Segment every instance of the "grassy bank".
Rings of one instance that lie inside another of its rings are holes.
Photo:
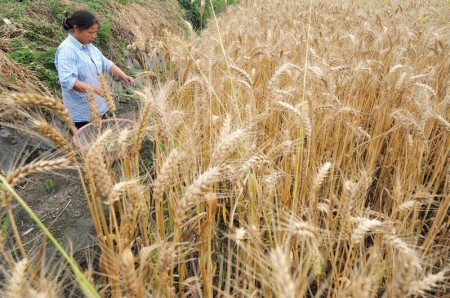
[[[127,69],[127,58],[131,56],[127,49],[127,45],[131,43],[135,38],[127,27],[136,25],[122,22],[118,16],[130,7],[138,8],[142,12],[153,16],[153,24],[161,31],[164,27],[176,32],[181,31],[182,18],[182,12],[175,1],[168,1],[164,2],[147,0],[123,1],[101,1],[97,0],[81,1],[63,1],[55,0],[47,1],[41,0],[20,2],[13,0],[6,0],[1,3],[0,19],[6,18],[12,24],[7,24],[2,20],[0,27],[0,50],[5,59],[10,59],[18,68],[22,67],[24,71],[31,71],[35,76],[29,80],[31,84],[41,84],[47,88],[50,93],[58,94],[59,90],[57,73],[54,64],[54,55],[58,46],[68,33],[62,29],[61,23],[63,19],[78,9],[88,9],[95,13],[100,19],[100,27],[95,44],[105,55],[126,71],[133,73],[132,69]],[[17,80],[24,79],[19,76],[20,69],[15,76],[13,69],[0,75],[0,85],[5,90],[10,89],[15,90],[14,86]]]

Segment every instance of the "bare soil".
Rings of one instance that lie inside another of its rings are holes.
[[[39,173],[28,176],[26,180],[16,187],[16,191],[22,197],[59,242],[67,249],[73,252],[75,259],[81,263],[85,263],[86,256],[92,256],[92,252],[95,248],[95,231],[81,186],[79,176],[75,170],[66,170],[55,173]],[[20,164],[24,164],[42,156],[50,154],[54,149],[37,139],[14,129],[0,126],[0,170],[6,174],[10,170],[15,168]],[[41,245],[43,233],[32,219],[17,203],[13,203],[13,214],[24,245],[27,251],[31,249],[36,249]],[[0,210],[0,219],[7,238],[7,242],[11,250],[18,254],[17,246],[5,210]],[[137,102],[132,102],[119,103],[119,112],[117,117],[135,120],[137,112]],[[54,256],[56,252],[53,244],[47,242],[47,256]]]

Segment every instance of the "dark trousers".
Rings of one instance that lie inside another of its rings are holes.
[[[90,122],[84,121],[86,122],[74,122],[74,124],[77,130],[84,126],[88,124]]]
[[[84,122],[74,122],[74,124],[77,130],[86,125],[90,123],[91,122],[86,121]],[[112,113],[108,111],[109,112],[104,113],[101,118],[104,119],[106,119],[112,117]]]

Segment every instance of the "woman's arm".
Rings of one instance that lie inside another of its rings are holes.
[[[131,86],[134,86],[135,83],[134,78],[125,74],[121,69],[114,64],[113,64],[110,69],[110,73],[115,76],[121,79]]]
[[[81,92],[87,93],[89,89],[91,89],[97,94],[100,96],[103,96],[103,90],[98,86],[92,85],[76,80],[74,84],[72,89],[76,91]]]

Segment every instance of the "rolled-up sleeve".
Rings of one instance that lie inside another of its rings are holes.
[[[78,70],[77,63],[75,58],[76,56],[70,53],[70,49],[61,48],[57,51],[55,59],[55,63],[58,73],[59,80],[62,88],[69,90],[72,90],[74,86],[78,76]]]
[[[111,68],[113,64],[113,62],[105,57],[101,52],[100,52],[102,59],[102,72],[109,72],[109,71]]]

